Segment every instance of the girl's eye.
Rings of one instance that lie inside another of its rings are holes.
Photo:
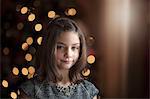
[[[79,50],[79,47],[72,47],[72,50]]]
[[[57,49],[64,49],[64,46],[60,45],[57,45]]]

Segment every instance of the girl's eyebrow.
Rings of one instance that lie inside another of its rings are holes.
[[[57,44],[68,45],[62,42],[57,42]],[[80,45],[80,43],[73,43],[75,44],[71,44],[74,45]]]

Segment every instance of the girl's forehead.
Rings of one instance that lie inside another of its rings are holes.
[[[67,32],[65,32],[61,33],[57,40],[57,44],[59,42],[66,44],[77,44],[75,43],[80,44],[80,40],[77,32],[71,31]]]

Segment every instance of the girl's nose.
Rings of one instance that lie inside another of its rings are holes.
[[[66,57],[68,58],[72,56],[72,50],[69,48],[67,48],[65,54]]]

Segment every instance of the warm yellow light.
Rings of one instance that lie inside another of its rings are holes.
[[[31,13],[28,17],[28,21],[33,21],[35,18],[35,14]]]
[[[8,82],[5,80],[3,80],[2,83],[3,87],[8,87]]]
[[[32,59],[32,55],[28,53],[25,55],[25,59],[28,61],[31,61]]]
[[[34,74],[35,72],[35,68],[32,66],[31,65],[28,69],[28,71],[30,74]]]
[[[28,48],[28,44],[27,43],[23,43],[22,45],[22,49],[25,50],[29,49]]]
[[[40,46],[42,42],[42,37],[38,37],[37,42]]]
[[[49,19],[50,18],[54,18],[56,14],[54,11],[49,11],[48,14]]]
[[[23,7],[22,6],[21,11],[22,14],[26,14],[28,10],[28,8],[27,7]]]
[[[90,72],[90,69],[86,68],[82,71],[82,75],[85,76],[89,76]]]
[[[12,71],[14,75],[18,75],[19,73],[19,69],[16,67],[14,67]]]
[[[22,68],[22,74],[24,75],[28,75],[28,69],[26,68]]]
[[[17,28],[18,30],[22,30],[24,26],[25,25],[21,22],[17,24]]]
[[[94,63],[95,61],[95,57],[93,55],[89,55],[87,58],[87,62],[90,64]]]
[[[35,27],[36,32],[37,31],[41,31],[42,27],[42,25],[40,24],[36,24]]]
[[[76,15],[77,11],[75,10],[77,9],[72,8],[68,9],[68,15],[72,16]]]
[[[17,94],[15,92],[11,92],[10,96],[11,94],[11,98],[16,99],[17,99]]]
[[[32,37],[28,37],[26,40],[27,44],[30,45],[33,43],[33,38]]]
[[[9,48],[5,47],[3,50],[4,55],[8,55],[10,51]]]

